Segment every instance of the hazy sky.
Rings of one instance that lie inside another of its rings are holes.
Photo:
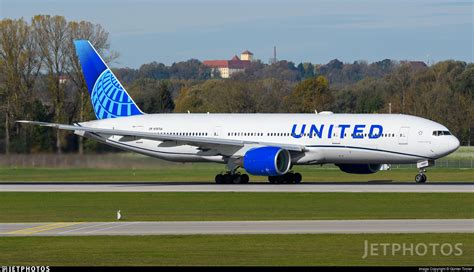
[[[0,18],[30,18],[37,14],[63,15],[69,20],[86,20],[103,25],[109,33],[112,48],[121,55],[113,66],[121,67],[126,66],[135,68],[144,63],[155,61],[167,64],[192,58],[203,59],[228,59],[246,49],[252,51],[258,59],[267,62],[273,53],[273,45],[277,46],[278,58],[299,62],[325,63],[334,58],[347,62],[358,60],[376,61],[383,59],[435,61],[453,59],[473,62],[474,51],[473,42],[473,15],[474,5],[472,0],[464,1],[433,0],[419,1],[386,1],[380,0],[336,1],[296,0],[291,1],[269,0],[251,0],[237,1],[215,0],[198,1],[182,0],[167,1],[83,0],[79,1],[65,0],[0,0]]]

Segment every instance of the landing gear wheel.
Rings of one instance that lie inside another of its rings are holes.
[[[287,173],[282,177],[284,177],[285,183],[290,184],[294,183],[295,179],[295,175],[292,173]]]
[[[277,184],[281,184],[285,183],[285,180],[284,175],[279,175],[281,176],[275,176],[276,182]]]
[[[301,183],[302,179],[302,175],[299,173],[294,173],[293,177],[294,179],[294,183],[298,184]]]
[[[221,174],[219,174],[215,176],[215,180],[216,184],[222,184],[224,181],[223,175]]]
[[[222,177],[224,177],[223,179],[225,184],[231,184],[233,181],[233,175],[227,174],[226,174]]]
[[[275,184],[276,182],[276,177],[274,176],[268,176],[268,180],[271,184]]]
[[[416,175],[415,178],[416,183],[425,183],[427,179],[426,175],[422,173],[420,173]]]
[[[231,175],[232,177],[232,182],[235,184],[240,184],[241,182],[241,175],[239,174],[234,174],[236,175]]]
[[[250,183],[249,182],[249,176],[246,174],[242,174],[240,178],[241,179],[241,183],[244,184]]]

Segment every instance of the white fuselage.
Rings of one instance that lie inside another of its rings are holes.
[[[81,123],[89,127],[150,132],[161,134],[239,140],[255,143],[237,147],[201,148],[189,145],[179,145],[172,141],[160,141],[119,136],[106,136],[98,134],[85,133],[84,137],[89,137],[116,147],[167,160],[183,162],[205,161],[226,163],[228,159],[242,156],[251,148],[262,146],[262,142],[269,144],[281,145],[288,144],[305,146],[306,152],[292,152],[292,164],[355,163],[414,163],[427,160],[435,160],[456,150],[460,143],[453,135],[433,135],[434,131],[449,131],[446,127],[435,122],[415,116],[396,114],[330,114],[150,114],[99,120]]]

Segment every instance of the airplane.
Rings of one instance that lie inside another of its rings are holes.
[[[139,108],[90,42],[86,40],[75,40],[75,47],[97,120],[71,124],[73,125],[21,120],[17,122],[37,125],[72,131],[76,134],[121,149],[175,162],[211,162],[225,164],[227,170],[215,175],[216,184],[231,183],[237,184],[249,182],[249,175],[240,173],[239,167],[252,175],[267,176],[270,183],[301,183],[302,175],[292,170],[294,165],[312,165],[335,164],[343,172],[357,174],[369,174],[389,169],[390,164],[416,164],[418,169],[415,180],[418,184],[426,182],[426,168],[434,165],[435,160],[445,156],[457,150],[460,143],[445,126],[430,120],[414,116],[401,114],[337,114],[330,112],[325,112],[306,114],[216,114],[203,113],[195,114],[185,113],[145,114]]]

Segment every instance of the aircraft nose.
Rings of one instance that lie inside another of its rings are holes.
[[[452,136],[451,136],[449,141],[448,143],[448,147],[449,153],[451,153],[455,151],[459,148],[460,144],[460,141],[456,138],[458,137]]]

